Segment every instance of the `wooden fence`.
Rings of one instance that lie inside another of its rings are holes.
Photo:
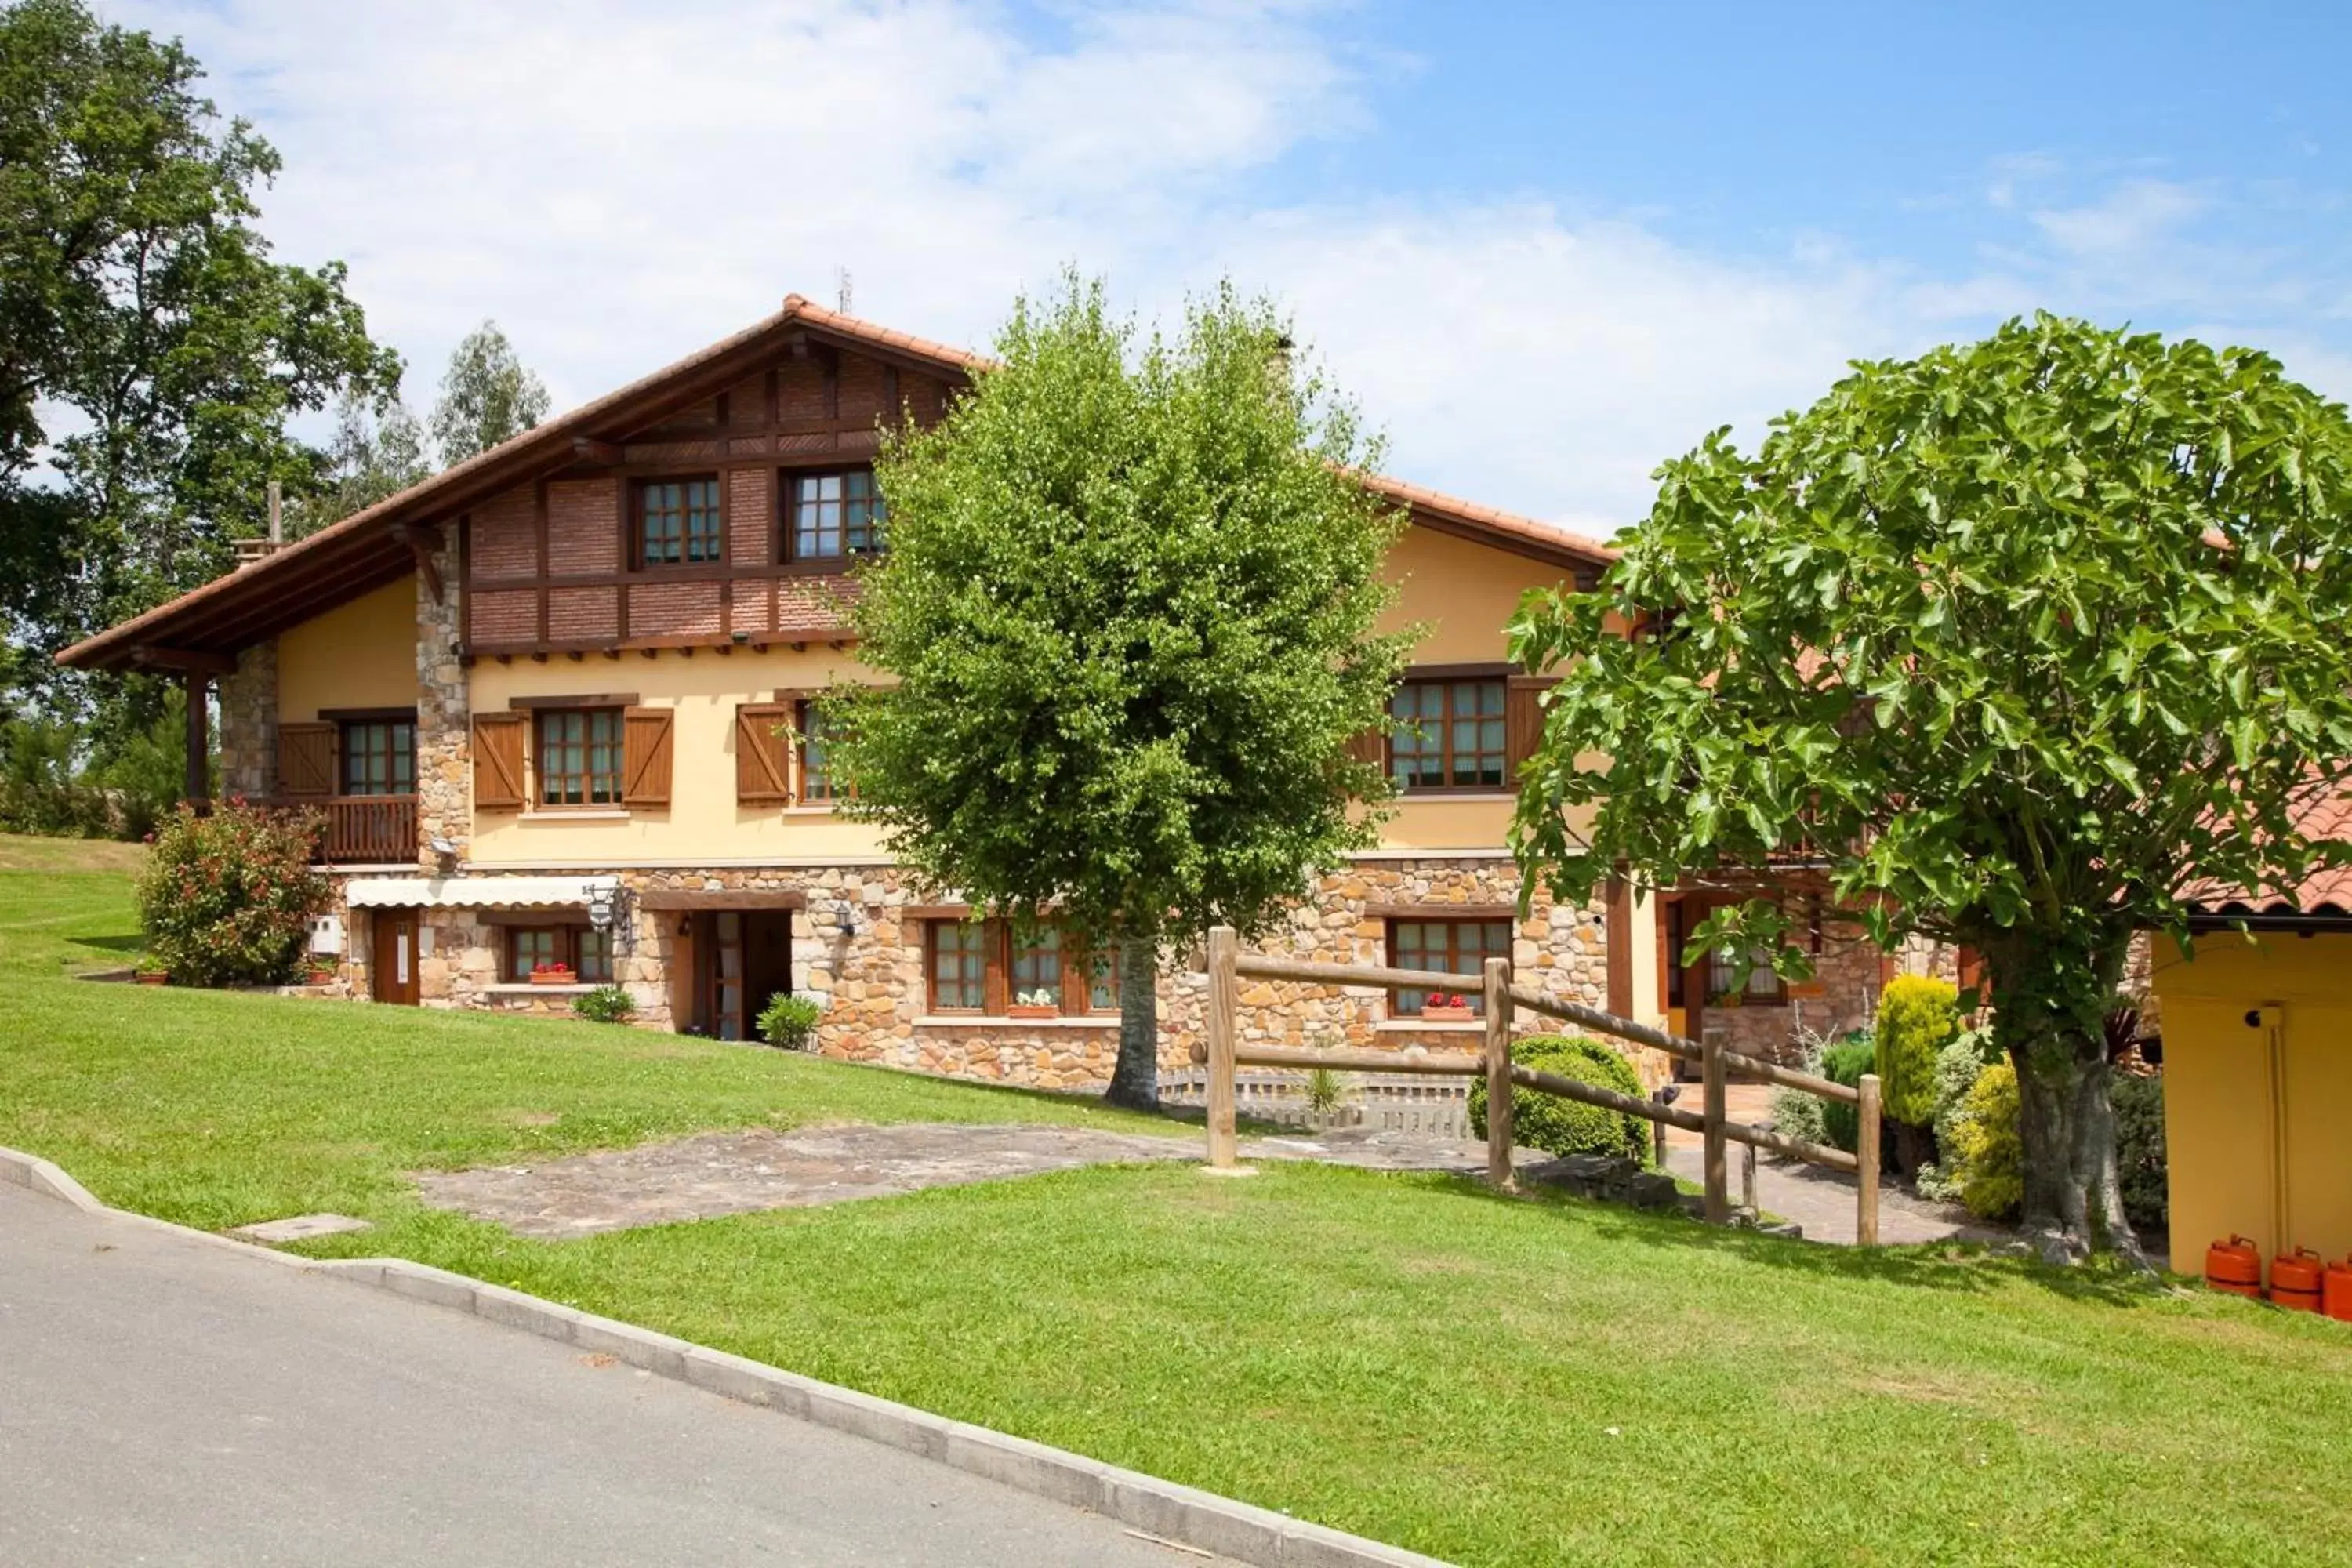
[[[1240,977],[1399,991],[1457,991],[1467,977],[1454,973],[1275,958],[1242,952],[1234,929],[1213,928],[1207,942],[1207,1134],[1210,1168],[1234,1170],[1237,1161],[1235,1071],[1242,1066],[1486,1078],[1488,1180],[1502,1190],[1512,1186],[1513,1086],[1521,1086],[1701,1135],[1706,1215],[1712,1223],[1729,1219],[1728,1143],[1767,1149],[1857,1177],[1857,1241],[1877,1244],[1880,1097],[1878,1078],[1865,1074],[1857,1089],[1727,1049],[1716,1041],[1697,1042],[1514,983],[1509,959],[1488,958],[1482,973],[1485,1046],[1482,1053],[1419,1054],[1354,1048],[1305,1048],[1243,1043],[1238,1035],[1238,982]],[[1513,1063],[1508,1050],[1515,1012],[1521,1008],[1701,1064],[1703,1109],[1695,1113]],[[1725,1092],[1732,1072],[1858,1107],[1857,1154],[1727,1119]]]

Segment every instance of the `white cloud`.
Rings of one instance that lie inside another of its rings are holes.
[[[2071,208],[2039,210],[2032,215],[2035,224],[2063,252],[2079,258],[2102,258],[2132,253],[2166,237],[2208,209],[2210,199],[2201,192],[2175,182],[2144,178],[2126,181],[2095,203]]]
[[[1371,80],[1312,1],[1159,0],[1069,13],[1052,42],[1024,37],[986,0],[701,0],[698,3],[316,5],[314,0],[123,0],[117,18],[185,36],[225,109],[251,117],[286,156],[286,174],[265,200],[268,228],[290,261],[344,258],[375,331],[411,358],[410,399],[423,404],[454,341],[485,315],[501,322],[563,406],[589,398],[764,314],[792,288],[829,300],[837,266],[854,273],[858,312],[929,337],[983,345],[1015,289],[1045,284],[1065,261],[1109,274],[1123,301],[1160,313],[1223,272],[1293,307],[1303,332],[1392,440],[1391,467],[1414,480],[1604,533],[1645,509],[1650,468],[1724,422],[1754,435],[1767,416],[1814,396],[1848,358],[1907,351],[2043,301],[2053,266],[2191,217],[2185,189],[2143,179],[2078,209],[2021,196],[2056,169],[2048,158],[2010,160],[1994,191],[2035,241],[2017,256],[1932,277],[1853,255],[1819,235],[1767,258],[1723,259],[1668,242],[1643,222],[1475,195],[1396,192],[1385,205],[1269,204],[1257,174],[1286,154],[1370,125],[1394,60]]]

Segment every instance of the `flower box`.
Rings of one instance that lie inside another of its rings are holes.
[[[1007,1010],[1007,1016],[1016,1019],[1041,1019],[1055,1017],[1059,1015],[1059,1008],[1052,1005],[1027,1004],[1012,1004]]]
[[[168,984],[169,977],[167,973],[163,971],[136,971],[135,975],[136,982],[141,984],[161,986]]]
[[[1474,1020],[1475,1015],[1465,996],[1440,993],[1430,995],[1424,1002],[1419,1016],[1423,1023],[1466,1023]]]
[[[530,984],[537,985],[569,985],[576,984],[576,973],[568,966],[542,966],[532,971],[530,977]]]

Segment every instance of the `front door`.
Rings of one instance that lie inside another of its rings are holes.
[[[373,913],[372,998],[380,1003],[416,1006],[419,1002],[418,974],[420,916],[416,910],[379,909]]]

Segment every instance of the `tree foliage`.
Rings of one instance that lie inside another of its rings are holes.
[[[538,425],[550,413],[550,396],[537,375],[523,365],[509,340],[494,321],[486,321],[457,345],[441,383],[439,397],[431,416],[431,428],[442,466],[446,467],[489,449]]]
[[[336,262],[312,270],[275,262],[256,226],[255,191],[277,172],[278,154],[240,120],[225,123],[195,89],[201,68],[177,43],[99,22],[79,0],[21,0],[0,10],[0,613],[9,642],[36,657],[20,659],[16,679],[47,679],[37,656],[74,637],[145,608],[226,568],[232,539],[261,531],[268,480],[301,485],[313,459],[286,430],[289,416],[323,406],[341,389],[395,386],[398,357],[372,342]]]
[[[889,510],[887,551],[864,576],[854,613],[863,658],[896,680],[828,695],[836,764],[855,787],[848,811],[880,826],[889,849],[929,881],[1026,923],[1046,919],[1122,954],[1122,1046],[1114,1094],[1145,1101],[1154,1094],[1152,984],[1160,946],[1222,923],[1259,931],[1345,851],[1370,843],[1387,781],[1349,752],[1349,739],[1381,723],[1409,640],[1374,629],[1394,596],[1380,568],[1399,524],[1346,470],[1367,457],[1352,412],[1312,377],[1293,378],[1275,312],[1225,290],[1189,310],[1182,336],[1131,349],[1131,330],[1108,317],[1100,287],[1071,279],[1042,306],[1020,301],[998,342],[1002,358],[934,429],[893,434],[877,468]]]
[[[2059,1252],[2127,1236],[2118,1205],[2101,1027],[2135,930],[2182,932],[2199,883],[2281,890],[2352,847],[2305,839],[2297,807],[2352,769],[2352,423],[2260,353],[2116,331],[2044,315],[1913,361],[1861,364],[1811,409],[1781,417],[1753,456],[1721,431],[1661,469],[1657,500],[1599,594],[1535,595],[1512,628],[1517,657],[1561,669],[1540,754],[1527,765],[1515,837],[1524,866],[1579,899],[1621,861],[1643,886],[1705,882],[1813,845],[1839,899],[1887,946],[1911,931],[1974,947],[1986,956],[2000,1040],[2019,1066],[2027,1161],[2025,1218]],[[1787,973],[1807,967],[1776,900],[1729,907],[1692,939],[1775,942]],[[1570,808],[1591,805],[1590,832],[1572,831]]]
[[[424,427],[396,395],[368,396],[348,391],[338,404],[336,434],[320,458],[319,473],[309,490],[289,498],[285,530],[289,538],[299,538],[386,499],[428,477],[434,471]]]

